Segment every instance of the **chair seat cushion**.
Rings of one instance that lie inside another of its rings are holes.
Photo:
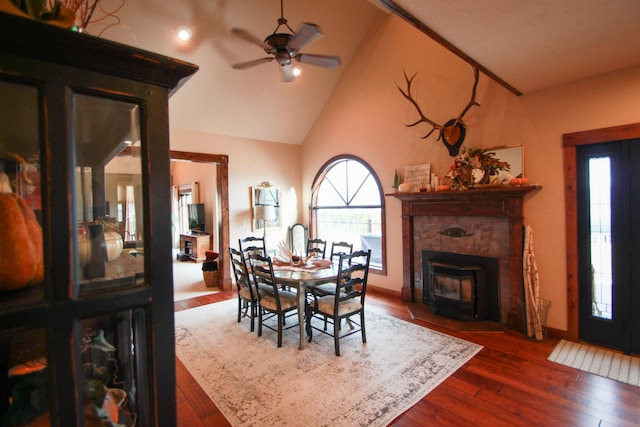
[[[323,294],[335,294],[336,292],[336,284],[332,282],[328,283],[327,283],[319,285],[312,287],[313,291],[318,291],[318,293]]]
[[[246,287],[241,287],[239,290],[240,297],[246,300],[251,301],[252,299],[250,290]],[[255,287],[256,286],[252,285],[254,288],[254,295],[256,295],[255,291]]]
[[[327,295],[317,299],[317,310],[328,315],[333,316],[334,312],[335,296],[331,295]],[[354,312],[361,309],[362,305],[359,298],[356,298],[348,300],[339,303],[338,314],[339,316],[349,313]],[[316,303],[312,303],[313,306]]]
[[[282,310],[297,306],[297,295],[291,292],[281,291],[279,293],[281,306]],[[264,295],[260,300],[260,305],[264,308],[271,311],[277,311],[277,306],[275,297],[271,295]]]

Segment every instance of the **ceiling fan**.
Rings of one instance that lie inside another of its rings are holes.
[[[308,54],[298,53],[303,47],[317,40],[323,36],[319,26],[312,23],[302,23],[295,33],[284,18],[283,7],[283,0],[281,0],[281,17],[277,20],[278,25],[273,33],[262,40],[246,30],[235,27],[230,30],[232,34],[258,46],[264,49],[270,56],[249,61],[233,64],[232,69],[244,69],[275,60],[278,63],[283,82],[292,82],[295,78],[292,62],[293,58],[299,62],[329,68],[335,68],[339,66],[342,60],[337,56]],[[278,32],[281,26],[285,26],[291,33]]]

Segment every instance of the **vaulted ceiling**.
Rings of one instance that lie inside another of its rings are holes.
[[[171,100],[171,125],[189,130],[291,144],[301,144],[372,24],[392,11],[466,60],[478,63],[484,72],[516,94],[535,91],[561,84],[634,66],[640,64],[640,0],[539,0],[526,2],[515,0],[284,0],[284,16],[295,31],[301,22],[313,22],[321,27],[326,36],[302,48],[303,53],[339,55],[343,64],[333,71],[302,63],[303,75],[290,84],[281,82],[277,64],[272,62],[243,70],[232,70],[231,64],[267,56],[262,49],[230,34],[231,27],[242,27],[262,39],[275,31],[281,10],[279,0],[218,0],[214,1],[186,0],[159,2],[152,0],[128,1],[118,14],[122,24],[106,31],[103,37],[198,64],[200,70]],[[193,39],[187,44],[179,44],[174,33],[181,24],[193,30]]]

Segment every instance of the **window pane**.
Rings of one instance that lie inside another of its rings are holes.
[[[354,195],[352,200],[350,204],[352,206],[372,206],[381,204],[380,197],[380,192],[376,183],[372,176],[368,176],[366,180],[363,182],[361,187],[358,192]]]
[[[372,254],[370,264],[374,268],[382,268],[382,212],[381,191],[375,177],[368,167],[355,159],[345,159],[334,162],[326,171],[324,177],[317,187],[315,201],[313,208],[315,213],[315,228],[317,236],[327,241],[329,245],[333,242],[345,241],[352,244],[354,250],[366,250],[371,249]]]
[[[366,249],[372,249],[371,265],[381,266],[381,208],[372,208],[370,209],[319,209],[317,212],[317,225],[318,235],[329,242],[333,242],[346,241],[354,245],[354,250]]]
[[[589,192],[590,204],[589,208],[592,275],[592,316],[608,319],[612,319],[612,262],[611,227],[611,196],[610,157],[589,159]]]
[[[365,206],[380,205],[380,192],[377,184],[367,168],[358,162],[351,160],[345,160],[334,164],[326,175],[318,191],[317,206]]]
[[[317,206],[346,206],[346,200],[341,197],[341,195],[333,185],[331,181],[327,178],[324,179],[318,191]]]

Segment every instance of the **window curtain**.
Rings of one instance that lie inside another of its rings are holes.
[[[197,182],[193,182],[191,185],[191,192],[192,202],[190,203],[200,203],[199,198],[199,183]]]
[[[128,241],[136,241],[137,239],[136,209],[135,195],[134,186],[126,186],[125,195],[125,240]]]
[[[175,233],[179,243],[179,234],[187,232],[189,230],[187,206],[188,204],[199,203],[199,186],[198,182],[193,182],[188,184],[184,184],[174,187],[174,195],[176,206],[177,220],[176,225],[177,225]]]

